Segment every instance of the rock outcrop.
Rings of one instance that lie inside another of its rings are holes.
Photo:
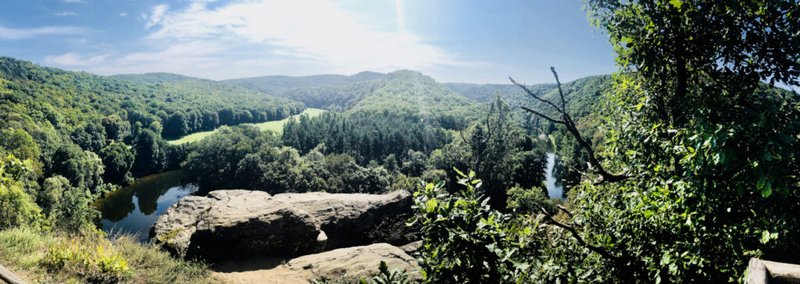
[[[372,242],[385,242],[390,240],[382,239],[374,240],[375,236],[370,234],[383,222],[391,221],[404,222],[393,217],[410,212],[411,202],[410,194],[405,191],[397,191],[382,195],[370,194],[334,194],[322,192],[300,193],[286,193],[274,195],[273,199],[287,202],[296,207],[309,213],[319,221],[321,228],[328,236],[327,249],[366,244]]]
[[[250,255],[302,255],[344,246],[367,244],[369,231],[399,213],[410,210],[410,196],[405,190],[382,195],[357,194],[301,193],[289,193],[272,196],[264,192],[244,190],[219,190],[210,192],[206,197],[189,196],[172,205],[157,221],[152,231],[152,236],[155,242],[180,255],[190,258],[198,257],[213,261],[233,256]]]
[[[303,256],[291,260],[283,266],[288,270],[300,274],[310,274],[309,280],[322,278],[331,279],[357,279],[361,277],[367,277],[378,272],[379,262],[384,261],[390,269],[395,269],[408,272],[414,277],[419,270],[416,260],[399,248],[385,243],[372,244],[372,245],[342,248],[321,253]]]
[[[206,197],[188,196],[172,206],[158,219],[153,229],[155,241],[176,252],[189,258],[200,257],[211,260],[233,255],[270,254],[300,254],[320,251],[325,248],[326,237],[312,217],[306,212],[298,209],[285,202],[274,200],[265,192],[239,190],[213,191]]]
[[[390,269],[404,271],[413,279],[418,279],[420,269],[415,259],[406,253],[400,248],[384,243],[377,243],[372,245],[343,248],[315,254],[306,255],[292,259],[283,264],[257,269],[252,267],[242,270],[237,268],[238,264],[233,261],[224,262],[220,264],[227,272],[217,272],[214,276],[222,281],[232,283],[279,283],[283,284],[298,283],[308,283],[322,278],[337,281],[343,280],[355,283],[362,277],[367,278],[378,272],[379,262],[384,261]]]

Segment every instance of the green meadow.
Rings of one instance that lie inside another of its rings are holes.
[[[311,117],[317,116],[326,111],[322,109],[312,108],[307,108],[300,114],[288,117],[284,119],[253,124],[250,124],[263,131],[269,130],[281,133],[285,124],[290,120],[296,119],[303,115],[307,115]],[[199,141],[217,132],[219,128],[209,131],[197,132],[183,137],[179,139],[167,141],[170,144],[177,145]]]

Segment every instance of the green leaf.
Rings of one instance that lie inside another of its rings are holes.
[[[768,230],[764,230],[761,235],[760,242],[763,244],[765,244],[769,242],[770,240],[770,233]]]
[[[678,9],[681,9],[682,5],[683,5],[683,1],[679,0],[670,0],[670,2],[669,3],[674,7]]]
[[[438,201],[435,199],[429,199],[425,204],[427,213],[431,213],[435,211],[435,210],[438,205]]]
[[[758,190],[760,190],[761,194],[764,198],[770,197],[773,191],[772,189],[771,182],[765,176],[761,176],[763,177],[760,177],[756,185]]]
[[[763,189],[762,189],[761,193],[764,198],[768,198],[772,193],[773,192],[772,189],[771,184],[772,183],[768,182],[767,183]]]
[[[466,176],[463,172],[458,169],[454,167],[453,168],[453,169],[458,175],[462,177],[466,177]]]

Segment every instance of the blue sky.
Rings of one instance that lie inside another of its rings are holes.
[[[549,66],[555,66],[564,81],[615,71],[614,55],[606,36],[588,23],[580,0],[360,0],[223,1],[203,0],[5,0],[0,15],[0,55],[32,61],[39,64],[106,75],[123,73],[170,72],[211,79],[222,79],[270,75],[351,74],[366,70],[384,72],[400,69],[418,70],[443,82],[506,83],[508,75],[527,83],[550,82]]]

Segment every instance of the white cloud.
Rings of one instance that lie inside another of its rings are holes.
[[[126,12],[123,12],[119,13],[119,16],[122,17],[127,17],[128,15],[128,13]]]
[[[366,70],[385,72],[401,69],[413,69],[425,72],[454,67],[472,66],[479,63],[458,61],[454,55],[441,48],[426,42],[420,36],[393,26],[386,27],[385,22],[368,22],[366,16],[339,7],[335,1],[315,0],[233,2],[211,7],[204,1],[193,1],[181,9],[172,9],[165,5],[153,6],[150,13],[141,15],[140,19],[146,21],[145,29],[153,30],[140,42],[144,48],[131,53],[85,54],[81,57],[76,54],[65,54],[49,57],[49,62],[64,68],[75,68],[103,74],[156,72],[170,72],[212,79],[222,79],[273,74],[302,75],[325,73],[350,74]],[[92,62],[102,62],[91,67]]]
[[[53,14],[56,16],[62,17],[67,16],[77,16],[78,14],[74,12],[66,11],[62,12],[58,12]]]
[[[53,56],[46,56],[43,61],[48,64],[52,64],[62,66],[71,66],[76,67],[89,66],[93,66],[104,63],[109,56],[103,55],[94,56],[88,57],[82,57],[75,53],[66,53],[61,55]]]
[[[34,38],[43,36],[60,35],[67,35],[82,34],[86,32],[83,28],[68,26],[52,26],[32,28],[11,28],[0,26],[0,40],[14,40]]]
[[[147,21],[145,28],[149,28],[159,24],[163,19],[165,14],[169,8],[169,6],[165,4],[160,4],[153,7],[151,12],[149,15],[145,14],[142,15]]]
[[[80,4],[84,4],[88,3],[84,0],[63,0],[63,2],[67,3]]]
[[[192,3],[186,10],[174,13],[168,13],[161,19],[159,28],[149,36],[150,39],[166,41],[200,40],[207,41],[223,41],[253,44],[266,52],[305,59],[314,58],[324,63],[354,72],[359,69],[384,70],[403,68],[417,69],[429,66],[459,64],[445,50],[424,42],[420,37],[410,32],[381,30],[363,20],[362,16],[340,8],[333,1],[314,0],[299,0],[295,1],[276,1],[235,3],[209,10],[204,3]]]

